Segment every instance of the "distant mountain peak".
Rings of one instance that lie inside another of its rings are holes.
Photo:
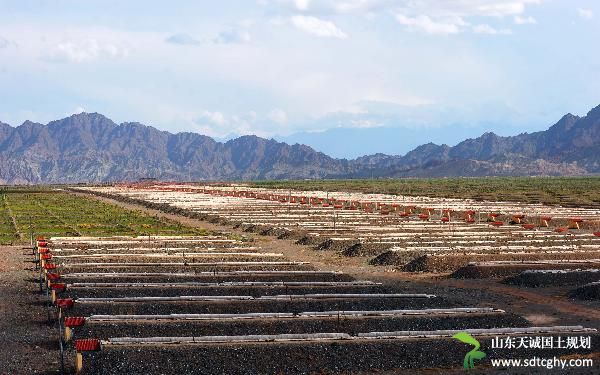
[[[580,117],[574,115],[570,113],[569,113],[561,117],[561,118],[558,122],[549,128],[550,133],[551,132],[565,132],[571,129],[580,118]]]
[[[78,112],[80,113],[75,113],[62,119],[57,121],[63,121],[68,119],[75,120],[88,120],[93,121],[104,120],[113,122],[109,118],[100,113],[96,112]]]
[[[587,113],[587,117],[600,118],[600,105],[597,106],[593,108]]]
[[[479,138],[490,138],[499,137],[498,135],[491,131],[490,132],[486,132]]]

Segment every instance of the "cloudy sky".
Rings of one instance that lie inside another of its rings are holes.
[[[224,139],[237,135],[252,134],[291,141],[301,140],[335,156],[351,157],[376,151],[401,154],[424,140],[454,144],[460,139],[489,131],[509,135],[545,129],[567,112],[582,115],[600,102],[600,2],[593,0],[247,0],[232,1],[74,0],[0,0],[0,121],[16,126],[27,119],[44,123],[82,111],[103,113],[117,122],[136,121],[174,132],[193,131]]]

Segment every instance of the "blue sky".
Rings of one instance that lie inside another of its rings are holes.
[[[600,33],[600,2],[593,0],[397,0],[344,0],[136,1],[90,0],[0,1],[0,120],[16,126],[27,119],[44,123],[81,111],[103,113],[117,122],[138,121],[164,130],[200,132],[220,139],[247,133],[291,141],[301,140],[337,157],[352,157],[377,151],[400,154],[427,140],[452,144],[465,137],[475,137],[486,131],[509,135],[545,129],[567,112],[582,115],[600,103],[600,50],[597,46]]]

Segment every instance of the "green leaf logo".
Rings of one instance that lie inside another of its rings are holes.
[[[466,332],[459,332],[451,337],[462,342],[466,344],[473,345],[474,347],[471,351],[467,352],[464,359],[463,364],[464,369],[474,369],[474,360],[480,360],[485,358],[486,354],[480,350],[479,352],[480,344],[476,339]]]

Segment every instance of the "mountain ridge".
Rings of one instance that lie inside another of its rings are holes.
[[[169,180],[225,180],[393,177],[435,177],[505,175],[579,175],[600,173],[600,105],[590,110],[584,118],[568,113],[547,130],[504,137],[488,132],[476,138],[468,138],[452,147],[445,144],[425,143],[402,155],[372,154],[353,159],[333,158],[306,145],[296,143],[292,145],[251,135],[246,135],[220,143],[207,136],[191,132],[170,133],[136,122],[116,123],[100,113],[81,113],[50,122],[46,125],[28,121],[16,127],[0,122],[0,184],[101,182],[131,180],[147,177]]]

